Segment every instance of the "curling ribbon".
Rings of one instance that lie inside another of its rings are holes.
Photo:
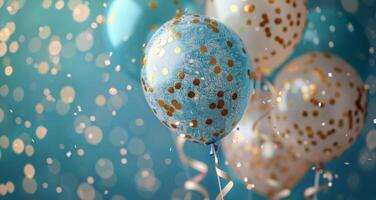
[[[200,193],[204,198],[206,200],[210,199],[209,198],[209,194],[207,191],[200,183],[206,176],[208,171],[208,168],[206,164],[200,161],[196,160],[194,160],[186,156],[184,152],[184,147],[185,141],[184,137],[178,136],[176,142],[176,146],[178,151],[179,157],[183,164],[187,165],[192,168],[200,172],[199,174],[185,182],[184,186],[186,190],[196,191]]]
[[[316,166],[315,177],[315,181],[314,186],[309,187],[305,189],[304,194],[304,195],[306,199],[310,199],[312,197],[317,200],[317,194],[321,191],[330,187],[331,182],[333,178],[332,174],[330,172],[326,171],[323,176],[328,182],[327,184],[319,185],[319,183],[321,171],[323,171],[323,165],[322,163],[318,163]]]
[[[215,167],[219,185],[220,193],[217,195],[216,200],[223,200],[226,195],[230,192],[234,184],[230,175],[224,171],[219,168],[217,153],[217,148],[214,143],[212,147],[215,161]],[[221,188],[220,182],[219,178],[222,178],[228,181],[227,185],[223,188]]]

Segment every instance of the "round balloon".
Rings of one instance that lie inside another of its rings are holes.
[[[253,95],[250,100],[244,115],[237,127],[230,135],[222,140],[223,148],[224,153],[231,168],[240,180],[244,182],[248,189],[252,189],[254,187],[257,192],[269,198],[274,198],[288,195],[290,190],[299,182],[309,168],[309,164],[305,159],[300,159],[294,149],[281,143],[276,136],[270,124],[270,117],[263,117],[272,107],[271,103],[272,95],[268,92],[259,90]],[[256,122],[256,129],[252,129]]]
[[[140,66],[143,49],[143,44],[146,43],[153,33],[164,23],[175,16],[184,14],[182,12],[201,13],[205,4],[204,0],[168,0],[170,1],[162,0],[111,0],[108,4],[105,14],[107,20],[104,29],[107,46],[108,51],[112,51],[112,62],[116,65],[121,66],[126,74],[135,80],[138,80],[140,73]]]
[[[176,18],[166,23],[153,35],[146,48],[141,73],[141,80],[144,87],[145,97],[153,111],[162,123],[174,132],[185,135],[187,139],[196,142],[209,144],[215,142],[230,132],[240,119],[246,106],[251,90],[251,80],[254,76],[249,59],[240,38],[223,24],[209,18],[198,15],[186,15]]]
[[[357,137],[363,126],[366,112],[367,98],[367,92],[360,77],[354,69],[342,59],[332,54],[315,52],[311,52],[303,55],[290,63],[277,75],[275,82],[275,87],[278,94],[277,98],[278,104],[272,111],[273,122],[277,132],[283,139],[284,143],[294,146],[300,153],[306,159],[313,162],[322,162],[329,161],[341,155],[353,142]]]
[[[225,0],[208,1],[206,12],[208,16],[214,16],[237,32],[244,42],[252,58],[253,64],[256,69],[266,75],[270,74],[275,69],[287,59],[294,50],[302,35],[306,23],[307,13],[307,6],[305,0],[292,1],[276,0],[278,1],[255,0],[235,0],[231,1]]]

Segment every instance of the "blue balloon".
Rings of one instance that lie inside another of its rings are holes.
[[[214,143],[229,133],[234,127],[242,116],[251,91],[252,66],[241,41],[238,36],[224,25],[214,20],[198,15],[186,15],[180,18],[176,18],[163,25],[153,36],[146,47],[143,67],[141,71],[141,78],[146,99],[153,111],[162,123],[174,132],[185,135],[187,139],[195,142],[209,144]]]
[[[370,42],[367,38],[364,29],[354,17],[354,16],[348,14],[339,8],[331,7],[312,7],[309,12],[307,27],[300,43],[293,57],[303,54],[310,51],[317,51],[333,53],[341,57],[351,64],[359,73],[363,79],[366,77],[370,70],[369,66],[370,53],[369,55]]]
[[[161,25],[175,16],[183,14],[183,12],[200,13],[203,11],[204,5],[204,0],[188,0],[172,1],[158,0],[154,1],[144,0],[114,0],[109,4],[109,8],[106,13],[106,17],[108,21],[105,28],[106,39],[108,44],[107,49],[113,52],[112,58],[115,63],[125,67],[126,73],[135,80],[138,80],[140,73],[140,64],[143,48],[143,44],[147,42],[150,37]]]

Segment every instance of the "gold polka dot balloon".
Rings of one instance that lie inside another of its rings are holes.
[[[300,39],[304,29],[307,17],[307,6],[305,0],[293,0],[289,1],[281,0],[212,0],[207,3],[206,14],[214,17],[223,22],[237,32],[244,42],[251,57],[254,67],[259,71],[266,75],[271,73],[290,56]]]
[[[339,156],[352,144],[359,134],[363,126],[366,113],[367,103],[367,92],[361,79],[357,72],[344,60],[332,54],[315,52],[305,54],[288,64],[277,76],[275,82],[275,88],[278,92],[277,99],[278,105],[272,110],[272,117],[276,130],[286,144],[294,146],[300,153],[303,157],[312,162],[322,162],[329,161]]]
[[[144,64],[141,71],[141,81],[143,85],[145,96],[152,110],[164,125],[174,132],[185,135],[187,139],[200,143],[209,144],[217,141],[229,133],[241,118],[251,91],[251,80],[254,76],[249,59],[241,41],[239,37],[224,25],[212,19],[198,15],[185,15],[168,22],[157,31],[149,42],[145,50]]]
[[[230,167],[235,173],[240,181],[244,183],[249,190],[254,189],[259,193],[271,199],[276,199],[282,195],[288,195],[290,190],[299,182],[309,168],[309,164],[305,159],[300,159],[294,149],[281,143],[276,136],[271,125],[270,117],[261,117],[270,110],[272,106],[270,100],[272,99],[271,94],[265,91],[257,91],[251,98],[244,115],[237,127],[230,135],[222,140],[223,150]],[[252,127],[256,124],[256,130]]]

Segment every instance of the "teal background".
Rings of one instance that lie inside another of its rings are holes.
[[[38,28],[42,25],[50,25],[53,35],[59,36],[63,46],[66,42],[65,35],[70,31],[74,36],[88,28],[98,14],[107,15],[113,4],[120,0],[108,1],[106,9],[101,1],[89,1],[90,16],[84,23],[75,23],[67,4],[59,12],[53,6],[49,9],[42,9],[39,1],[27,1],[18,13],[12,16],[5,10],[11,1],[6,1],[0,9],[0,28],[10,20],[15,22],[17,26],[15,33],[9,41],[17,40],[20,35],[25,35],[25,41],[14,54],[10,53],[0,59],[0,86],[6,84],[10,91],[6,97],[0,96],[0,107],[4,110],[5,116],[4,120],[0,125],[0,135],[7,135],[10,141],[20,137],[32,144],[36,153],[30,158],[24,154],[16,155],[11,148],[1,149],[0,170],[0,184],[11,180],[15,185],[14,193],[0,196],[0,199],[78,199],[77,188],[80,183],[85,182],[87,176],[93,176],[95,180],[96,199],[110,199],[118,194],[128,199],[182,199],[184,195],[183,185],[187,174],[177,156],[173,138],[168,131],[151,112],[146,103],[139,81],[137,68],[142,51],[142,45],[150,35],[148,24],[162,24],[176,14],[176,7],[161,0],[157,1],[158,11],[154,13],[147,9],[148,1],[132,1],[141,7],[141,17],[137,18],[132,14],[138,9],[130,9],[120,3],[117,8],[125,22],[117,21],[112,29],[106,25],[101,25],[91,32],[95,38],[93,47],[89,50],[95,58],[89,62],[85,61],[85,52],[77,51],[70,59],[60,58],[61,68],[57,75],[40,75],[33,67],[25,62],[27,56],[32,56],[35,62],[49,59],[48,50],[49,39],[42,41],[42,49],[36,53],[30,53],[27,45],[31,38],[38,35]],[[335,161],[325,164],[326,169],[339,176],[333,182],[333,187],[319,194],[319,199],[344,199],[348,200],[363,199],[376,199],[376,151],[367,149],[366,140],[368,132],[375,129],[376,107],[375,81],[376,71],[375,66],[376,54],[369,56],[369,48],[376,45],[376,2],[369,0],[359,0],[359,8],[357,13],[353,14],[348,13],[342,8],[340,0],[309,0],[309,8],[314,9],[318,6],[336,12],[341,11],[347,19],[352,20],[356,31],[352,36],[338,29],[335,38],[341,48],[329,49],[325,46],[314,47],[303,40],[290,60],[306,51],[316,50],[329,51],[343,57],[355,67],[371,88],[369,99],[368,117],[361,135],[351,148]],[[209,147],[196,144],[187,144],[186,153],[193,158],[201,160],[209,165],[209,173],[203,184],[210,192],[212,199],[219,192],[213,164],[213,157],[209,155]],[[95,115],[97,119],[93,124],[101,128],[103,132],[102,142],[95,146],[87,143],[83,135],[75,133],[74,120],[80,115]],[[65,84],[74,87],[76,94],[74,102],[68,106],[70,110],[64,115],[57,114],[54,103],[44,102],[43,89],[49,88],[52,95],[58,99],[60,90]],[[32,195],[25,193],[22,187],[23,168],[26,163],[32,163],[36,170],[35,180],[39,183],[37,191]],[[112,161],[116,178],[114,185],[105,180],[101,180],[95,170],[95,165],[99,158],[106,158]],[[152,171],[158,181],[158,190],[144,190],[136,185],[137,174],[146,169]],[[99,108],[95,103],[95,99],[98,94],[103,94],[109,100],[108,90],[112,87],[117,88],[123,107],[117,108],[110,104]],[[232,174],[236,182],[227,199],[264,199],[253,192],[248,192],[238,179]],[[313,170],[310,170],[302,180],[294,189],[292,195],[288,199],[303,199],[303,190],[313,184]],[[122,127],[126,132],[126,143],[122,147],[115,146],[109,141],[110,132],[115,127]],[[191,12],[203,12],[203,4],[197,1],[181,1],[178,6]],[[102,53],[109,55],[112,50],[111,64],[107,67],[96,67],[95,60],[96,56]],[[60,161],[61,169],[58,174],[49,173],[46,162],[48,156]],[[316,16],[311,13],[309,18],[318,30],[323,30],[319,37],[328,37],[327,24],[319,23]],[[48,133],[44,141],[35,138],[35,128],[41,124],[48,128]],[[130,143],[141,140],[145,148],[141,155],[130,152]],[[13,101],[12,92],[15,87],[22,87],[25,94],[21,102]],[[134,34],[128,43],[114,45],[121,35],[134,30]],[[30,128],[15,124],[15,117],[21,117],[23,121],[28,120],[32,123]],[[35,103],[43,102],[46,111],[41,115],[35,113]],[[13,75],[8,77],[4,75],[3,70],[9,61],[13,67]],[[118,150],[124,146],[128,151],[127,155],[121,157]],[[225,159],[220,151],[221,166],[227,171],[231,171],[223,163]],[[85,149],[85,156],[81,157],[77,156],[77,148]],[[337,19],[328,19],[333,24],[342,24],[347,22]],[[351,51],[358,48],[364,55],[359,57]],[[54,190],[59,185],[64,191],[59,194]],[[42,189],[42,182],[48,182],[48,189]],[[129,161],[124,165],[119,162],[122,157]],[[122,66],[120,72],[116,72],[115,68],[118,64]],[[171,159],[171,165],[165,165],[165,159]],[[118,113],[115,117],[110,116],[113,109]],[[200,199],[200,195],[193,193],[193,199]],[[143,120],[143,126],[136,125],[139,119]],[[149,160],[144,160],[144,154],[151,155]],[[68,151],[73,152],[71,157],[65,156]],[[82,111],[78,112],[77,106],[82,106]],[[133,58],[137,59],[135,63],[129,62]],[[127,85],[131,85],[132,89],[127,91]],[[64,149],[60,148],[61,143],[65,145]],[[67,78],[69,72],[73,77]],[[190,175],[197,173],[191,170]]]

